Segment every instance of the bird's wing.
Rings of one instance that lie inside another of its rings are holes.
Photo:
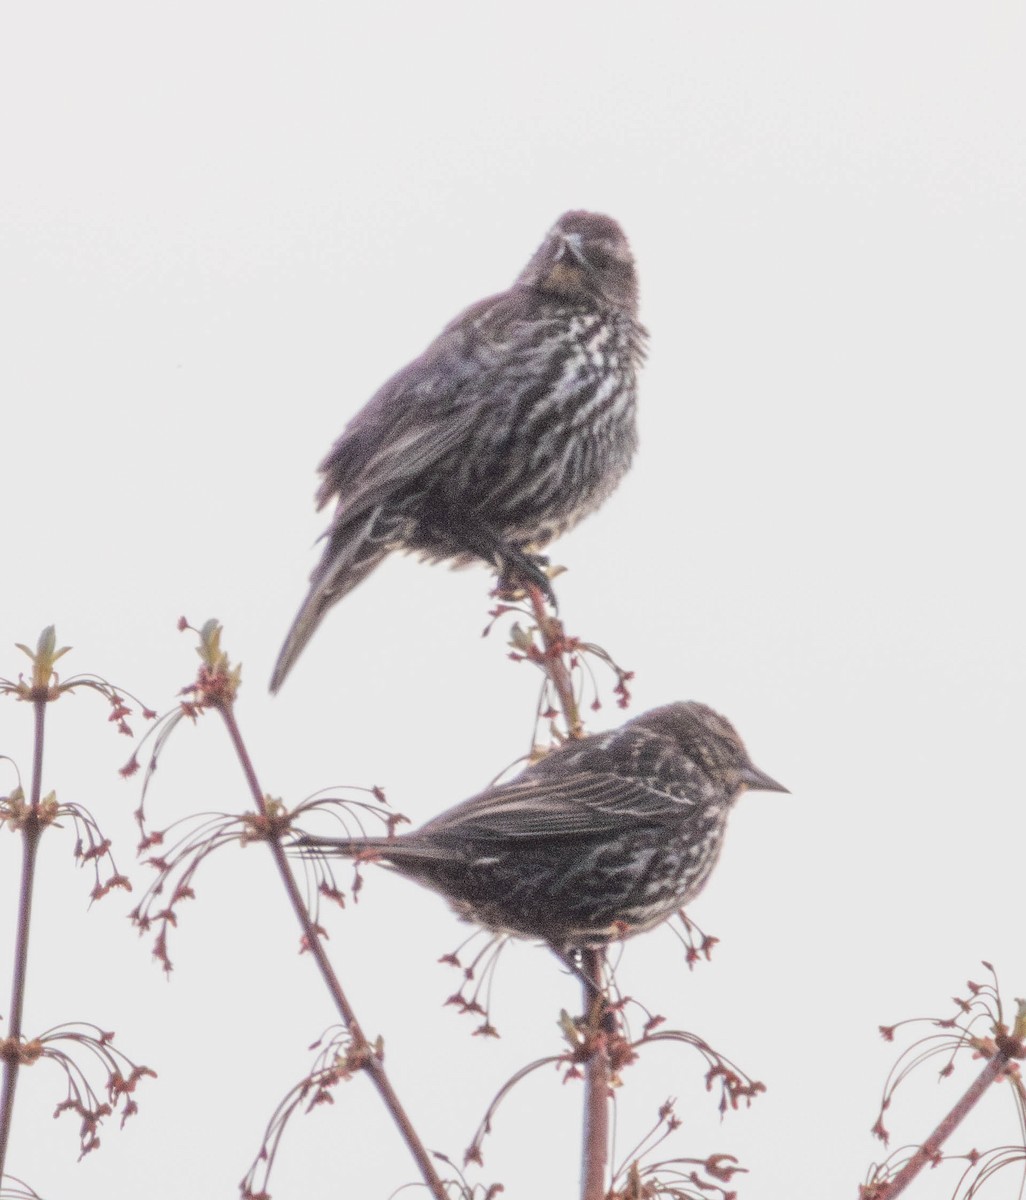
[[[475,405],[467,402],[464,386],[495,367],[509,350],[509,337],[523,301],[514,291],[483,299],[460,314],[423,353],[385,383],[343,433],[319,467],[324,476],[317,498],[319,508],[338,496],[348,513],[368,511],[389,498],[461,445],[479,413]]]
[[[537,773],[491,788],[438,816],[416,832],[443,839],[448,831],[459,837],[485,840],[538,839],[600,835],[629,830],[641,825],[677,824],[698,808],[696,801],[663,790],[650,778],[621,775],[607,769],[601,772],[586,770],[557,774]]]

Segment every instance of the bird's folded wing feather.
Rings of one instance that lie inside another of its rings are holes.
[[[482,376],[499,368],[510,347],[508,336],[522,306],[510,292],[482,300],[453,321],[423,353],[386,382],[341,436],[318,468],[325,476],[316,498],[321,508],[336,495],[344,500],[347,511],[369,510],[402,489],[404,481],[412,481],[461,445],[480,412],[466,388],[468,382],[480,383]]]
[[[582,772],[514,781],[491,789],[438,816],[417,832],[442,837],[447,829],[461,838],[478,838],[482,840],[537,839],[597,835],[629,830],[638,825],[679,823],[698,807],[694,802],[660,789],[654,782],[608,772]]]

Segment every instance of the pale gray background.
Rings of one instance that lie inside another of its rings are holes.
[[[1021,3],[591,3],[583,4],[36,4],[6,8],[0,45],[2,143],[3,675],[23,665],[12,645],[56,621],[70,670],[98,670],[165,710],[197,661],[175,619],[219,617],[247,681],[238,709],[266,789],[291,801],[330,783],[383,784],[397,807],[418,821],[477,789],[527,747],[536,685],[530,670],[507,663],[501,637],[482,642],[489,577],[392,560],[333,613],[277,700],[265,693],[271,665],[315,561],[314,466],[357,407],[465,304],[509,284],[559,212],[577,206],[613,213],[636,249],[652,355],[643,378],[640,458],[615,499],[555,549],[565,621],[637,671],[634,713],[676,698],[702,698],[733,718],[759,764],[794,791],[743,799],[715,877],[692,914],[722,941],[711,964],[689,974],[670,933],[655,933],[625,950],[620,982],[675,1025],[701,1033],[770,1087],[754,1108],[719,1125],[697,1061],[672,1050],[629,1071],[622,1096],[623,1152],[670,1094],[686,1122],[666,1153],[735,1152],[749,1169],[743,1196],[850,1196],[879,1148],[867,1135],[893,1051],[878,1040],[878,1023],[951,1011],[948,997],[993,959],[1010,998],[1026,991],[1020,874],[1023,834],[1022,335],[1026,270],[1023,11]],[[209,864],[172,948],[178,970],[168,986],[123,918],[132,901],[119,895],[86,916],[88,884],[55,836],[45,842],[26,1026],[94,1019],[161,1076],[140,1091],[141,1115],[76,1167],[74,1118],[49,1121],[61,1085],[46,1067],[24,1073],[10,1167],[48,1197],[231,1196],[278,1098],[307,1068],[306,1046],[333,1019],[263,852],[227,850]],[[482,1044],[443,1001],[458,981],[434,960],[465,935],[441,901],[376,871],[356,908],[330,918],[331,947],[369,1031],[384,1034],[394,1079],[429,1144],[459,1158],[487,1099],[516,1066],[559,1047],[554,1020],[579,994],[546,953],[524,944],[505,953],[493,997],[502,1040]],[[290,1135],[271,1189],[277,1197],[386,1196],[414,1172],[369,1087],[357,1080]],[[542,1074],[509,1100],[474,1181],[503,1180],[511,1197],[576,1193],[579,1091]],[[53,711],[45,785],[95,811],[131,872],[137,785],[114,774],[131,747],[106,729],[103,707],[80,696]],[[212,719],[174,741],[152,795],[157,820],[247,803],[228,745]],[[957,1093],[926,1072],[919,1098],[889,1114],[897,1143],[923,1136]],[[957,1149],[1017,1138],[1008,1096],[996,1092]],[[0,844],[0,961],[8,962],[17,845]],[[0,748],[28,770],[30,710],[3,704]],[[916,1197],[949,1196],[957,1170],[921,1182]],[[1012,1174],[987,1194],[1016,1194]],[[609,703],[592,728],[621,719]]]

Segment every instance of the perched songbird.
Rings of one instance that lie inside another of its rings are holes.
[[[329,855],[378,857],[399,872],[443,895],[460,915],[491,930],[545,941],[565,960],[576,950],[598,946],[642,932],[664,921],[697,895],[718,858],[730,809],[745,789],[787,791],[753,765],[737,733],[725,718],[698,702],[678,702],[649,712],[612,731],[566,742],[509,782],[495,785],[434,818],[417,831],[394,837],[343,839],[305,838],[301,845]]]
[[[310,591],[284,643],[270,683],[276,692],[328,609],[354,588],[393,550],[413,551],[432,561],[450,560],[459,566],[481,558],[504,574],[537,584],[551,597],[551,588],[533,553],[599,506],[627,472],[636,446],[636,378],[647,334],[637,319],[637,285],[632,254],[620,226],[608,216],[575,210],[560,217],[511,289],[469,307],[415,360],[386,382],[350,423],[319,467],[324,477],[317,496],[318,507],[337,502],[322,557],[312,575]]]

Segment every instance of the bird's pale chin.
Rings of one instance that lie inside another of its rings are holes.
[[[584,272],[581,266],[574,261],[563,258],[554,264],[542,280],[542,288],[547,291],[565,296],[581,295],[587,291]]]

